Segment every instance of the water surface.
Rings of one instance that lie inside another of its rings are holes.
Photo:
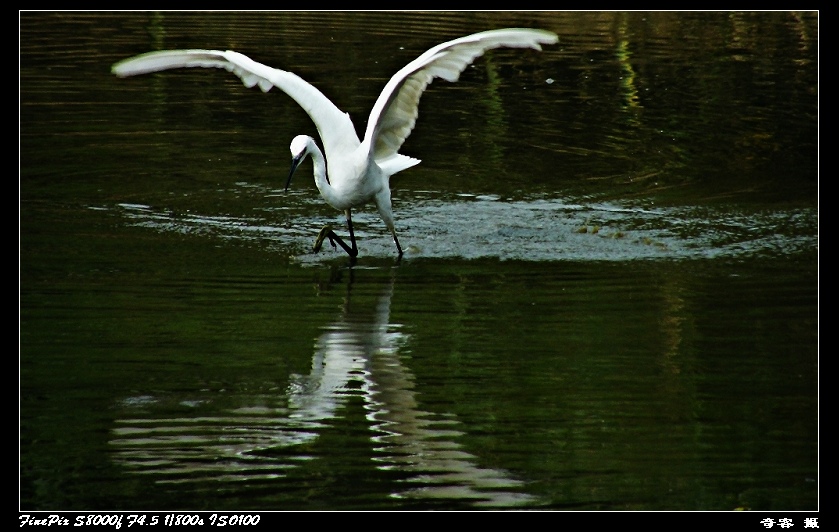
[[[20,508],[28,510],[407,510],[420,509],[684,510],[818,510],[818,14],[813,12],[631,13],[373,13],[23,12],[20,18]],[[316,134],[308,118],[282,93],[250,90],[224,71],[192,69],[121,80],[110,74],[110,64],[136,53],[169,48],[235,49],[272,66],[288,68],[319,87],[363,129],[367,113],[388,77],[430,46],[474,31],[509,26],[539,27],[559,33],[560,43],[541,51],[497,49],[475,62],[455,85],[436,80],[423,97],[416,129],[401,151],[424,162],[393,178],[395,221],[406,253],[401,262],[373,206],[353,213],[361,256],[352,267],[341,249],[310,253],[315,234],[327,222],[343,233],[342,216],[321,201],[304,165],[287,193],[288,143],[298,133]]]

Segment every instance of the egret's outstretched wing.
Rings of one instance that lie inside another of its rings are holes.
[[[387,161],[399,156],[397,152],[414,127],[418,114],[418,105],[421,95],[431,81],[438,77],[454,83],[466,67],[488,50],[501,47],[541,49],[541,44],[555,44],[559,37],[554,33],[542,30],[512,28],[481,32],[438,45],[430,49],[396,73],[389,81],[374,105],[369,118],[364,140],[369,142],[375,161]],[[401,156],[410,167],[412,159]]]
[[[340,110],[316,88],[295,74],[261,64],[238,52],[195,49],[191,50],[172,50],[152,52],[136,56],[119,62],[113,65],[112,72],[120,77],[124,77],[161,71],[169,69],[190,67],[223,68],[237,75],[248,88],[258,86],[265,93],[275,86],[290,96],[307,112],[317,127],[327,155],[336,150],[352,150],[360,145],[355,129],[348,115]]]

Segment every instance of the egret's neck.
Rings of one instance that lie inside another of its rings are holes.
[[[317,187],[324,199],[330,204],[334,204],[335,192],[327,178],[327,173],[325,157],[313,140],[311,140],[308,148],[313,162],[314,179]]]
[[[320,190],[324,185],[329,186],[326,174],[326,167],[325,158],[317,145],[313,142],[310,142],[309,151],[313,161],[314,178],[317,186]]]

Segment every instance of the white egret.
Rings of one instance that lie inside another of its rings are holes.
[[[354,259],[358,253],[351,218],[351,209],[373,201],[392,236],[400,257],[404,254],[396,234],[391,203],[389,176],[418,164],[420,160],[397,153],[413,129],[418,115],[418,103],[423,92],[435,77],[455,82],[466,67],[488,50],[501,47],[541,49],[541,44],[555,44],[558,40],[557,34],[543,30],[510,28],[480,32],[440,44],[428,50],[392,76],[377,99],[369,116],[363,141],[359,139],[351,119],[317,89],[293,73],[269,67],[234,51],[202,50],[169,50],[146,53],[113,64],[112,73],[124,77],[183,67],[206,67],[223,68],[237,75],[248,88],[257,85],[265,93],[275,86],[290,96],[307,112],[315,124],[326,154],[326,159],[312,137],[304,135],[295,136],[290,145],[292,162],[286,185],[287,190],[297,166],[309,155],[313,159],[315,183],[325,201],[345,214],[349,231],[350,246],[327,225],[321,231],[312,250],[317,252],[327,237],[334,248],[336,242]]]

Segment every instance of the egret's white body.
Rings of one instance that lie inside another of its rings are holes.
[[[247,87],[258,86],[264,93],[276,86],[291,97],[309,114],[317,128],[326,156],[321,152],[313,138],[303,135],[293,138],[290,148],[294,161],[286,185],[287,189],[295,169],[308,155],[313,158],[315,182],[322,196],[329,205],[345,213],[350,234],[350,247],[327,226],[322,231],[315,244],[316,252],[327,237],[334,247],[336,240],[352,258],[358,254],[351,221],[351,209],[373,201],[392,236],[400,257],[403,252],[396,234],[392,212],[389,179],[391,175],[416,165],[420,160],[397,153],[416,123],[420,95],[432,80],[438,77],[454,83],[464,69],[487,50],[502,47],[541,49],[541,44],[555,44],[558,39],[556,34],[542,30],[510,28],[481,32],[444,43],[431,48],[393,75],[374,104],[363,139],[359,139],[351,119],[317,89],[293,73],[269,67],[234,51],[200,50],[175,50],[151,52],[118,62],[111,68],[114,74],[123,77],[185,67],[208,67],[223,68],[237,75]]]

